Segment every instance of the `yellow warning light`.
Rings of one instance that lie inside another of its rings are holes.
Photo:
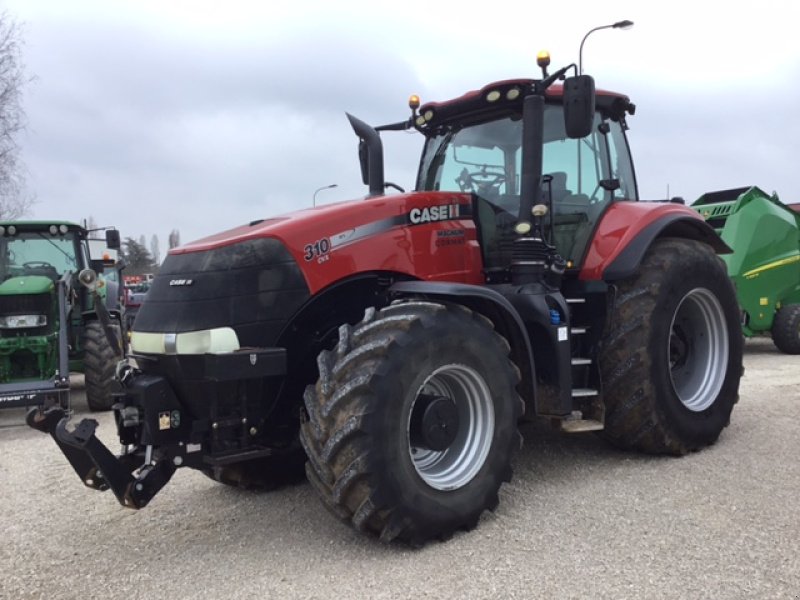
[[[518,223],[515,227],[515,232],[520,235],[524,235],[530,232],[531,228],[531,224],[527,222],[523,221]]]
[[[575,265],[574,264],[572,260],[568,260],[566,264],[567,268],[571,268]]]
[[[420,105],[420,99],[418,95],[414,94],[409,97],[409,106],[412,110],[416,110]]]
[[[537,65],[541,68],[546,68],[550,63],[551,58],[549,51],[545,50],[541,50],[537,55]]]

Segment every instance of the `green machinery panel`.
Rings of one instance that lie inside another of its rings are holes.
[[[722,255],[736,288],[740,305],[744,312],[744,331],[747,336],[771,330],[775,313],[782,305],[800,303],[800,215],[781,202],[776,194],[769,195],[755,186],[705,194],[692,205],[733,250],[732,254]]]

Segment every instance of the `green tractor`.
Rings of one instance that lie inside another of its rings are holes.
[[[787,205],[781,202],[776,194],[770,195],[754,186],[704,194],[692,205],[733,250],[733,254],[721,255],[735,284],[739,303],[743,313],[743,331],[747,337],[770,332],[777,348],[787,354],[800,354],[800,205]]]
[[[89,231],[75,223],[30,221],[26,222],[0,222],[0,408],[59,405],[69,410],[69,372],[74,371],[85,373],[87,402],[91,410],[109,410],[113,402],[111,394],[116,363],[121,358],[122,322],[116,273],[112,268],[108,278],[96,276],[105,268],[103,260],[92,260],[89,247]],[[104,246],[113,251],[121,247],[118,230],[106,229]]]

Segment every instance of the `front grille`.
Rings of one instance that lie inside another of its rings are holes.
[[[217,249],[168,256],[155,279],[136,317],[134,330],[144,332],[184,332],[231,326],[236,332],[242,346],[263,346],[274,343],[288,320],[309,297],[309,291],[301,271],[291,255],[282,243],[275,239],[268,238],[247,241]]]
[[[47,293],[42,294],[0,295],[0,315],[35,314],[49,314],[50,310],[51,294]]]

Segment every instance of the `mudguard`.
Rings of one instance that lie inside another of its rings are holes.
[[[645,254],[655,239],[659,237],[677,237],[697,240],[708,244],[719,254],[732,253],[731,249],[719,236],[696,212],[682,205],[644,202],[619,202],[610,207],[597,229],[580,274],[580,279],[613,281],[628,278],[636,272]]]

